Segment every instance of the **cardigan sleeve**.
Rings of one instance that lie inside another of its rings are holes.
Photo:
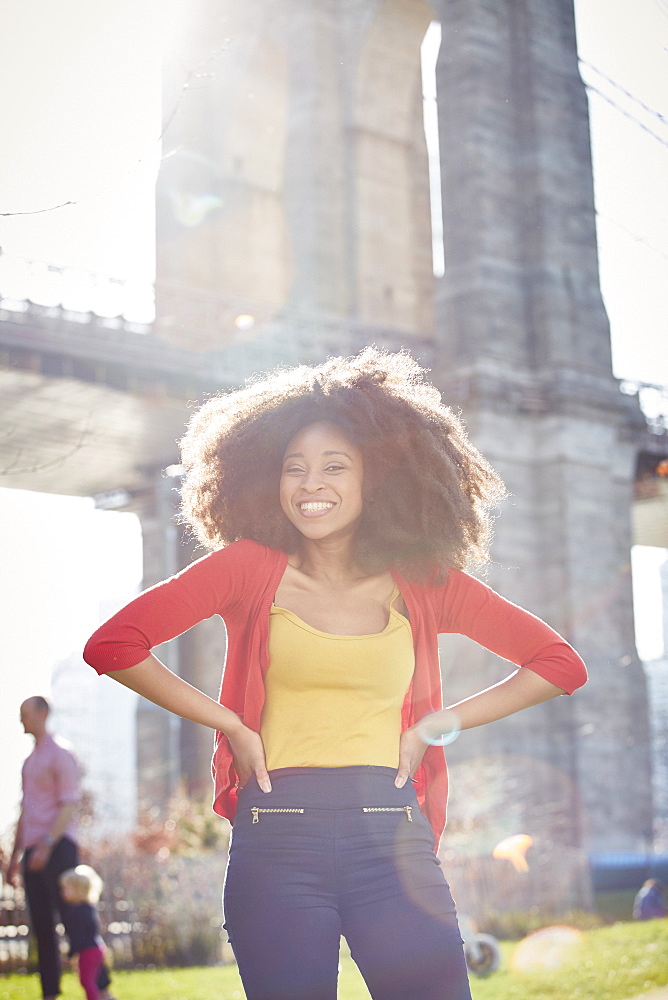
[[[434,607],[439,632],[463,634],[498,655],[518,666],[527,667],[570,695],[587,681],[586,667],[580,656],[559,634],[543,621],[529,612],[507,600],[478,580],[458,570],[450,570],[445,584],[433,590]]]
[[[254,543],[241,541],[216,551],[191,564],[176,575],[146,590],[98,628],[88,641],[83,652],[84,660],[100,674],[131,667],[147,658],[151,649],[181,634],[200,621],[218,614],[222,616],[234,606],[243,590],[245,579],[252,570],[254,552],[249,549]]]

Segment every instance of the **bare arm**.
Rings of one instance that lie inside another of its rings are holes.
[[[21,848],[21,831],[23,815],[22,809],[17,824],[12,852],[7,867],[7,881],[13,885],[17,884],[20,872]]]
[[[242,724],[237,714],[221,705],[174,673],[151,653],[147,658],[134,666],[125,669],[108,672],[108,676],[141,695],[155,704],[183,718],[222,732],[229,736]]]
[[[49,833],[49,839],[55,841],[59,840],[67,828],[78,805],[78,802],[70,802],[63,805],[56,818]]]
[[[438,712],[427,718],[437,728],[440,723],[445,723],[440,732],[448,731],[451,725],[447,713],[454,712],[459,719],[459,726],[462,730],[473,728],[504,718],[521,710],[545,702],[565,693],[563,689],[546,680],[530,669],[520,668],[498,683],[466,699],[447,707],[442,713]]]
[[[259,734],[245,726],[237,714],[211,698],[171,671],[151,653],[146,659],[129,668],[108,672],[108,676],[144,697],[155,704],[183,718],[222,732],[228,738],[234,755],[236,768],[241,782],[245,783],[251,775],[255,775],[263,791],[271,791],[271,786],[266,767],[264,749]]]
[[[448,707],[425,717],[402,734],[400,749],[400,761],[395,784],[400,788],[419,766],[427,745],[438,740],[442,735],[476,727],[504,718],[521,710],[545,702],[566,692],[527,668],[520,668],[495,685]]]

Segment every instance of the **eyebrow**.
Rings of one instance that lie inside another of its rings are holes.
[[[322,453],[324,457],[325,456],[342,455],[352,461],[352,457],[347,453],[343,451],[334,451],[326,451]],[[302,458],[304,457],[303,453],[292,453],[284,456],[284,461],[294,458]]]

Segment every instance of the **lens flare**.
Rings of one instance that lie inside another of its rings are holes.
[[[255,324],[255,317],[249,314],[240,314],[235,319],[235,325],[239,330],[244,331],[250,330]]]
[[[510,965],[513,972],[528,973],[559,968],[573,957],[584,938],[582,932],[575,928],[567,925],[555,925],[543,928],[529,935],[520,942],[512,955]]]
[[[219,196],[212,194],[198,194],[186,192],[181,192],[172,196],[172,204],[174,216],[181,225],[188,228],[194,228],[200,225],[206,217],[223,205],[223,201]]]
[[[511,861],[517,872],[527,872],[529,867],[526,857],[526,853],[533,844],[533,839],[530,835],[524,834],[518,834],[506,838],[500,841],[494,848],[492,852],[492,856],[497,859],[505,859]]]
[[[441,723],[441,731],[436,733],[431,730],[429,723],[429,715],[419,723],[417,728],[421,739],[428,745],[439,746],[445,746],[454,742],[461,732],[461,724],[459,718],[455,712],[444,710],[447,714],[445,723]]]

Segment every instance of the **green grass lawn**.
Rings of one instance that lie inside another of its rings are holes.
[[[541,971],[521,972],[512,966],[518,944],[504,942],[502,968],[487,979],[472,977],[473,1000],[623,1000],[668,983],[668,919],[639,923],[623,923],[585,933],[573,952],[560,965]],[[119,1000],[243,1000],[244,994],[235,966],[206,968],[174,969],[114,973],[113,989]],[[0,979],[0,1000],[38,1000],[40,993],[36,977],[12,976]],[[369,995],[354,965],[349,958],[343,957],[338,1000],[368,1000]],[[63,1000],[81,1000],[83,994],[77,981],[68,973],[64,981]]]

